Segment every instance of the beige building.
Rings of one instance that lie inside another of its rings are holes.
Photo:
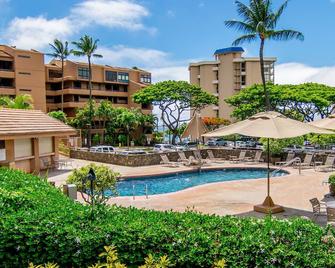
[[[20,94],[28,94],[32,95],[34,102],[34,109],[41,110],[47,112],[61,109],[61,65],[60,61],[54,60],[48,64],[44,64],[44,54],[34,50],[23,50],[13,47],[4,45],[0,45],[0,95],[10,96],[14,97]],[[110,100],[116,107],[137,108],[141,108],[144,113],[152,113],[152,105],[140,105],[133,102],[132,95],[139,90],[147,85],[151,84],[151,73],[138,69],[132,69],[92,64],[92,73],[93,97],[96,102],[103,100]],[[65,80],[63,93],[64,95],[64,110],[70,118],[75,115],[75,110],[84,106],[87,102],[89,98],[88,79],[88,65],[85,63],[70,61],[66,61],[64,72]]]
[[[27,110],[5,109],[0,108],[0,167],[3,166],[20,169],[29,172],[38,172],[42,169],[46,169],[55,164],[58,158],[58,145],[60,138],[66,137],[72,135],[77,135],[77,131],[74,129],[38,110]]]
[[[34,50],[23,50],[4,45],[0,45],[0,95],[15,96],[21,94],[28,94],[32,95],[34,102],[34,108],[39,110],[46,111],[46,102],[45,77],[44,54]]]
[[[92,64],[92,91],[93,99],[97,102],[104,100],[108,100],[112,102],[115,107],[140,108],[145,113],[151,113],[152,109],[151,105],[141,105],[133,102],[132,95],[144,87],[151,83],[151,73],[138,69],[134,69],[114,67],[106,65],[100,65]],[[79,62],[71,61],[67,60],[64,66],[64,112],[71,117],[75,115],[76,108],[83,108],[89,99],[89,87],[88,79],[89,73],[88,68],[88,64]],[[46,100],[47,112],[61,109],[61,97],[62,93],[61,86],[61,62],[57,60],[53,60],[48,64],[46,64]]]
[[[216,60],[190,63],[189,67],[190,77],[190,83],[193,84],[198,85],[210,93],[218,97],[219,102],[219,106],[211,106],[207,107],[201,111],[201,117],[218,117],[231,120],[232,107],[225,103],[225,99],[226,99],[238,93],[239,91],[248,86],[261,83],[260,61],[259,58],[243,57],[242,55],[244,51],[242,47],[232,47],[216,50],[214,54]],[[277,58],[268,57],[263,60],[265,60],[265,71],[266,81],[274,82],[274,64]]]

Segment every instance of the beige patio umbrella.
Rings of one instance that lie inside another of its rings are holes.
[[[203,135],[205,137],[216,137],[225,136],[233,134],[237,134],[254,137],[260,137],[267,138],[268,144],[269,146],[269,138],[278,139],[296,137],[311,133],[322,134],[333,134],[333,132],[298,121],[289,118],[277,112],[269,111],[256,114],[245,120],[218,129]],[[269,147],[268,145],[267,157],[268,161],[267,184],[267,196],[262,204],[254,206],[255,211],[266,213],[275,213],[282,212],[284,208],[279,205],[275,205],[270,195],[270,154]]]
[[[335,114],[331,115],[327,118],[322,119],[311,122],[308,124],[315,126],[331,130],[335,130]]]
[[[192,118],[188,124],[182,135],[182,138],[186,138],[190,137],[192,141],[193,140],[199,140],[202,136],[204,134],[209,131],[201,118],[199,113],[196,113]]]

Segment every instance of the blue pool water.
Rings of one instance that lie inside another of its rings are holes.
[[[188,188],[209,183],[239,180],[248,179],[267,178],[267,170],[262,168],[247,169],[231,168],[232,169],[209,170],[198,172],[191,172],[158,176],[154,176],[139,178],[131,178],[120,181],[117,184],[117,189],[120,196],[131,196],[135,193],[136,196],[145,195],[145,190],[147,186],[149,196],[150,195],[168,193],[182,190]],[[284,171],[280,171],[273,175],[276,176],[282,176],[288,173]]]

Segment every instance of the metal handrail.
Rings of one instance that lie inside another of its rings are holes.
[[[298,157],[295,158],[289,161],[285,164],[283,165],[271,172],[271,176],[272,176],[278,172],[283,170],[283,168],[292,165],[290,164],[298,163],[299,165],[299,175],[301,175],[301,163],[302,163],[300,158]]]

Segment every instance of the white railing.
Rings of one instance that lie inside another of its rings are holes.
[[[301,159],[298,157],[295,158],[289,161],[283,165],[282,165],[278,168],[271,172],[271,176],[275,176],[273,175],[283,170],[283,168],[290,166],[292,164],[298,164],[299,170],[299,176],[301,173]]]

